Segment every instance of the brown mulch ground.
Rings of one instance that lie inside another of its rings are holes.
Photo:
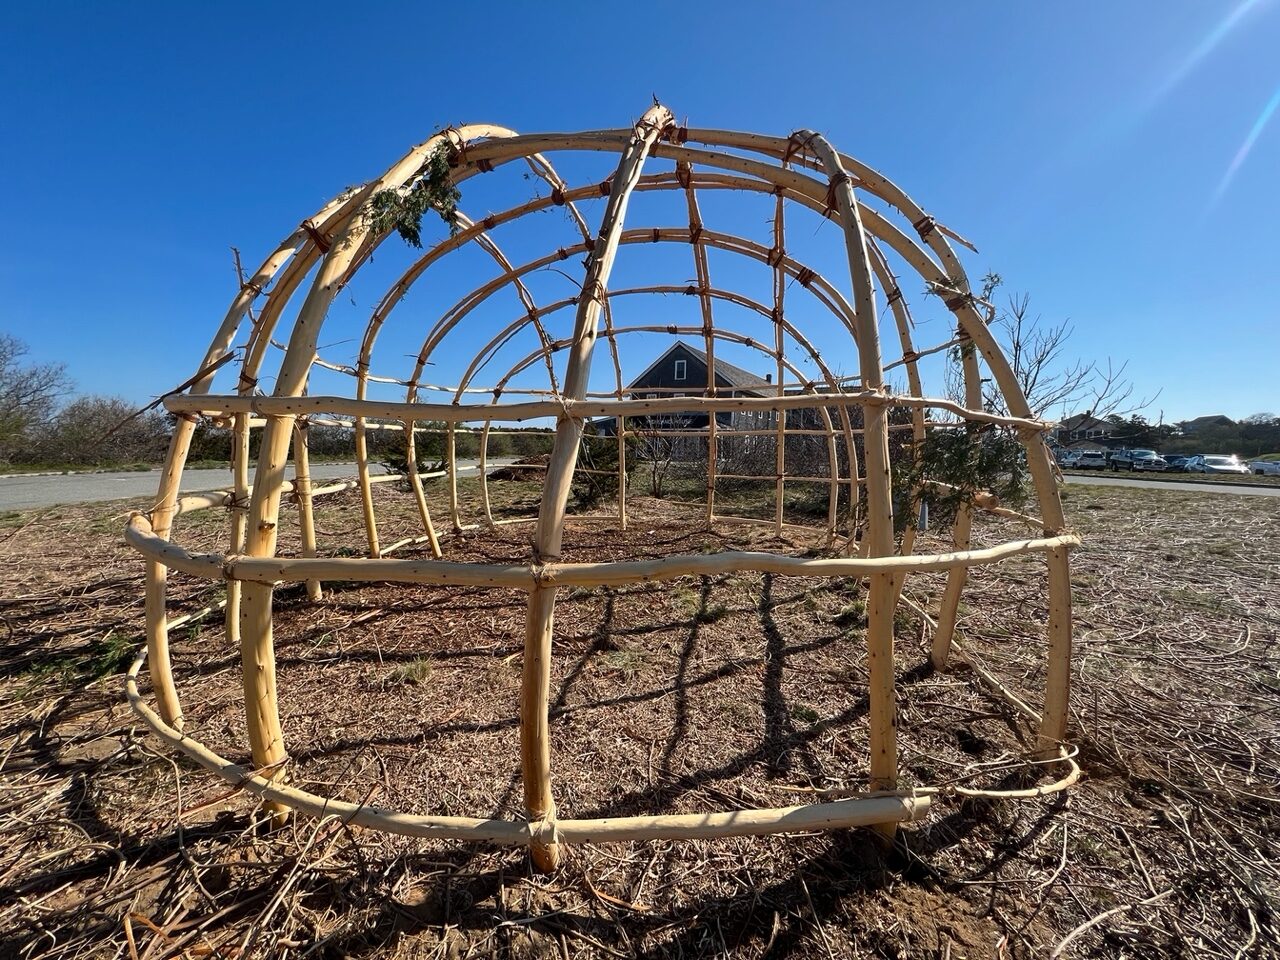
[[[120,541],[120,506],[63,508],[0,518],[0,612],[6,632],[0,673],[0,957],[689,956],[1044,957],[1084,923],[1063,956],[1275,956],[1280,778],[1280,500],[1079,486],[1067,489],[1071,520],[1088,540],[1075,559],[1077,642],[1073,731],[1088,778],[1068,795],[1025,801],[943,800],[888,851],[861,831],[797,837],[574,847],[558,875],[533,875],[522,852],[412,841],[302,819],[269,833],[253,803],[143,734],[123,700],[121,676],[141,632],[140,562]],[[719,810],[800,802],[796,789],[863,786],[866,745],[863,591],[857,583],[741,574],[601,591],[562,591],[557,610],[552,724],[555,785],[563,817]],[[520,592],[332,583],[318,606],[293,587],[279,590],[276,616],[282,711],[294,782],[320,792],[420,813],[520,816],[516,711],[525,602]],[[904,612],[897,626],[902,772],[908,785],[956,780],[995,786],[1025,782],[1015,765],[1031,744],[1025,727],[961,665],[942,675],[928,669],[924,625]],[[975,573],[963,607],[962,631],[974,656],[1035,704],[1042,684],[1043,570],[1033,559]],[[638,497],[629,531],[577,523],[566,538],[567,560],[657,556],[742,546],[796,552],[806,547],[751,527],[700,528],[692,513]],[[216,614],[173,637],[188,730],[233,759],[245,759],[238,659]],[[473,560],[525,559],[528,526],[447,539],[447,556]],[[363,552],[358,501],[347,493],[318,506],[321,542]],[[385,543],[413,532],[411,498],[384,485],[377,496]],[[210,511],[185,518],[178,535],[190,548],[217,549],[225,519]],[[174,613],[216,601],[222,587],[173,576]],[[536,502],[537,484],[495,484],[497,516],[514,515]],[[911,579],[907,593],[928,607],[941,588],[939,575]],[[981,523],[981,544],[1023,535],[1005,522]]]

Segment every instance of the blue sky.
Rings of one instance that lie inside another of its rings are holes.
[[[625,126],[656,96],[693,125],[786,133],[807,125],[892,178],[940,220],[975,241],[982,253],[965,257],[972,277],[995,269],[1048,320],[1071,319],[1075,354],[1126,361],[1139,393],[1161,393],[1148,415],[1177,419],[1208,413],[1280,412],[1280,301],[1275,242],[1280,203],[1280,0],[1083,0],[1077,3],[722,4],[221,4],[217,5],[49,3],[7,7],[0,39],[7,229],[0,243],[0,329],[24,338],[37,359],[63,359],[81,389],[145,400],[189,376],[235,290],[229,246],[255,264],[304,217],[341,189],[375,175],[442,124],[489,120],[524,131]],[[446,281],[416,295],[386,349],[401,358],[457,294]],[[657,282],[683,282],[693,273],[687,250],[644,253],[620,258],[619,281],[655,270]],[[368,314],[379,293],[371,282],[344,301],[326,357],[350,360],[347,325]],[[767,240],[768,210],[707,201],[707,226],[736,226]],[[768,275],[713,256],[716,284],[767,290]],[[463,208],[480,215],[511,200],[480,186],[464,192]],[[494,273],[478,254],[454,270],[459,289]],[[920,306],[921,344],[945,339],[945,321]],[[636,207],[637,223],[679,223],[657,202]],[[412,259],[403,246],[371,272],[390,277]],[[473,335],[439,355],[442,372],[475,346]],[[604,155],[581,165],[582,179],[600,178],[615,162]],[[833,341],[821,342],[833,366],[857,369]],[[627,351],[625,373],[637,373],[648,346]],[[532,258],[536,238],[516,235],[513,244]],[[803,225],[815,250],[832,236]],[[541,295],[554,299],[556,278],[547,277]],[[508,301],[490,322],[515,317]],[[654,322],[638,305],[627,320]]]

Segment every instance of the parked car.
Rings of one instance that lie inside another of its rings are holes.
[[[1167,468],[1167,462],[1153,450],[1145,449],[1116,451],[1109,455],[1109,464],[1112,470],[1128,469],[1134,471],[1164,472]]]
[[[1070,468],[1074,466],[1080,455],[1080,451],[1070,450],[1061,450],[1057,452],[1057,461],[1060,466],[1064,468]]]
[[[1080,470],[1087,470],[1091,469],[1104,470],[1107,465],[1107,458],[1105,454],[1100,452],[1081,452],[1073,464],[1073,469]]]
[[[1166,462],[1168,471],[1173,472],[1185,472],[1185,465],[1192,458],[1185,455],[1165,455],[1164,458]]]
[[[1185,468],[1187,472],[1209,474],[1248,474],[1250,470],[1233,455],[1198,455],[1191,458]]]
[[[1256,475],[1263,476],[1280,476],[1280,460],[1253,460],[1248,465],[1249,471]]]

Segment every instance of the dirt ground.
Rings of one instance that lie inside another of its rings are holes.
[[[0,516],[0,616],[0,957],[971,957],[1276,957],[1280,895],[1280,503],[1269,499],[1073,485],[1066,490],[1069,518],[1087,542],[1073,560],[1077,627],[1072,730],[1086,778],[1070,793],[1030,800],[942,799],[888,849],[863,830],[788,837],[574,846],[557,875],[532,874],[524,852],[388,837],[335,822],[299,819],[272,831],[250,799],[148,737],[123,700],[123,676],[142,634],[141,562],[121,541],[125,505],[97,505]],[[865,593],[858,582],[741,574],[614,589],[560,591],[552,688],[553,776],[562,817],[722,810],[803,802],[807,791],[866,787]],[[515,591],[329,583],[318,606],[294,586],[277,591],[277,655],[291,781],[320,793],[421,813],[520,817],[517,703],[526,599]],[[926,625],[905,609],[896,624],[903,785],[951,783],[996,787],[1049,779],[1024,767],[1035,738],[963,662],[942,674],[929,669]],[[970,655],[1035,705],[1043,684],[1043,563],[1021,558],[973,574],[959,625]],[[601,523],[574,523],[566,537],[567,560],[697,553],[742,545],[795,553],[808,547],[750,526],[701,527],[694,512],[636,497],[628,532]],[[174,657],[188,730],[231,759],[246,760],[238,653],[226,646],[217,612],[174,635]],[[445,555],[458,560],[526,559],[528,526],[448,536]],[[335,553],[364,553],[358,498],[346,493],[317,504],[321,543]],[[412,498],[386,484],[377,493],[384,543],[415,532]],[[209,511],[179,519],[178,539],[192,549],[221,549],[226,515]],[[172,576],[173,614],[216,602],[223,587]],[[498,516],[515,516],[536,504],[536,483],[496,483]],[[910,578],[905,592],[926,609],[936,604],[941,575]],[[1003,520],[978,524],[980,546],[1025,535]],[[296,550],[296,530],[283,530],[282,552]],[[946,548],[935,532],[923,547]]]

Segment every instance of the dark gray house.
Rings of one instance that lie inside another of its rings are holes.
[[[706,396],[708,380],[708,365],[706,353],[678,340],[625,388],[631,399],[653,399],[684,395]],[[772,383],[772,375],[760,377],[717,356],[715,363],[717,396],[763,396]],[[725,428],[763,426],[772,423],[773,413],[765,411],[752,413],[722,412],[717,414],[717,425]],[[709,421],[708,414],[692,412],[664,418],[663,426],[697,429],[707,428]],[[612,433],[616,425],[612,417],[593,423],[597,433]]]

